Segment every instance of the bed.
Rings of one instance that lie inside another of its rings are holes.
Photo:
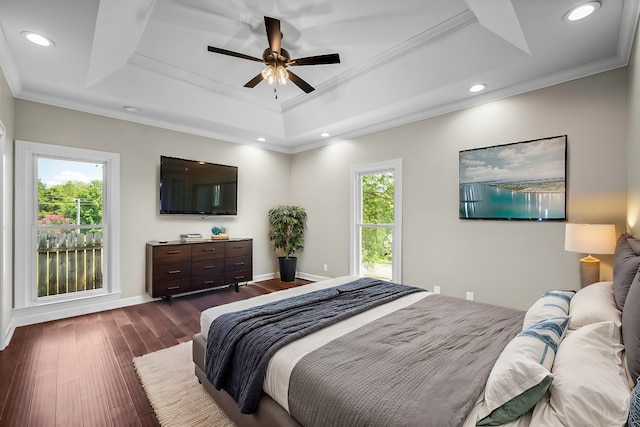
[[[640,368],[640,242],[625,233],[617,240],[613,281],[595,283],[577,291],[551,288],[525,312],[433,294],[422,289],[387,284],[348,275],[204,310],[201,317],[201,332],[193,338],[193,357],[196,377],[238,426],[462,426],[505,425],[509,427],[546,426],[612,426],[637,425],[637,380]],[[347,309],[336,310],[335,321],[324,324],[333,314],[292,323],[312,326],[307,332],[290,329],[291,325],[266,327],[276,331],[272,344],[263,342],[269,334],[249,324],[248,318],[256,318],[262,328],[264,315],[301,319],[318,308],[308,309],[308,302],[341,297],[352,292],[372,292],[374,297],[358,295],[352,299],[377,301],[346,316]],[[232,334],[239,330],[251,330],[258,347],[266,348],[261,357],[247,352],[247,344]],[[292,307],[303,311],[292,316],[280,316]],[[253,392],[242,388],[253,383]]]

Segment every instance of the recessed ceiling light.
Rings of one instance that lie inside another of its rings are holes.
[[[320,136],[324,138],[328,137],[331,135],[327,132],[322,132]]]
[[[257,141],[261,142],[265,142],[266,140],[267,139],[263,137],[259,137],[258,136]]]
[[[133,106],[123,106],[122,108],[127,111],[130,112],[134,113],[141,112],[141,109],[137,107]]]
[[[601,5],[599,1],[591,1],[580,5],[572,9],[564,15],[564,19],[570,21],[575,21],[583,19],[590,15],[599,9]]]
[[[33,32],[27,31],[23,31],[21,34],[34,44],[45,47],[52,47],[56,44],[52,40],[42,35]]]
[[[468,90],[473,93],[479,92],[485,89],[488,86],[485,84],[475,84],[471,86]]]

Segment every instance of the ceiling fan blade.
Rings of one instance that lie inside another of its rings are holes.
[[[281,53],[281,47],[282,35],[280,25],[280,21],[277,19],[264,16],[266,31],[271,52]]]
[[[220,48],[212,47],[213,46],[208,46],[208,51],[210,52],[217,53],[230,56],[254,61],[263,63],[264,61],[261,59],[240,53],[235,52]]]
[[[333,64],[340,63],[340,58],[338,53],[329,54],[293,59],[286,64],[292,66],[314,65],[329,64]]]
[[[315,90],[312,86],[295,74],[288,70],[287,71],[289,76],[289,80],[295,84],[306,93],[309,93]]]
[[[264,79],[262,75],[263,74],[259,74],[256,76],[244,85],[244,87],[251,88],[253,88],[254,87]]]

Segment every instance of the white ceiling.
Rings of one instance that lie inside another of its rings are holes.
[[[600,10],[582,21],[565,22],[562,15],[582,0],[308,0],[304,2],[289,0],[1,0],[0,5],[0,64],[15,97],[240,143],[262,145],[269,149],[293,153],[348,137],[352,137],[627,65],[640,10],[640,0],[602,0]],[[295,73],[317,89],[307,95],[293,84],[277,87],[277,100],[272,86],[263,81],[251,90],[242,86],[262,70],[260,63],[207,52],[208,44],[259,58],[268,44],[264,26],[264,15],[282,20],[283,46],[295,58],[338,52],[341,64],[295,67]],[[56,42],[52,49],[33,45],[22,36],[23,31],[39,32]],[[488,85],[487,90],[474,96],[466,90],[477,81]],[[137,114],[121,109],[125,105],[141,108]],[[262,143],[255,142],[260,135],[268,140]],[[321,132],[331,133],[331,137],[322,139]]]

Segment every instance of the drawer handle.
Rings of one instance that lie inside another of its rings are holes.
[[[236,280],[243,279],[245,277],[243,274],[242,276],[237,276],[233,278]]]
[[[167,290],[175,290],[180,288],[180,286],[171,286],[173,287],[168,287]]]
[[[216,281],[211,280],[209,281],[205,281],[204,284],[207,285],[212,284]]]
[[[211,269],[217,267],[214,265],[207,265],[209,266],[205,266],[202,268],[207,269]]]
[[[242,249],[245,247],[243,246],[234,246],[234,249]]]
[[[171,270],[173,271],[169,271],[168,274],[176,274],[181,272],[181,270]]]
[[[173,251],[169,251],[166,253],[171,254],[178,254],[182,252],[179,250],[175,250]]]
[[[246,264],[243,262],[236,262],[234,265],[238,266]]]

